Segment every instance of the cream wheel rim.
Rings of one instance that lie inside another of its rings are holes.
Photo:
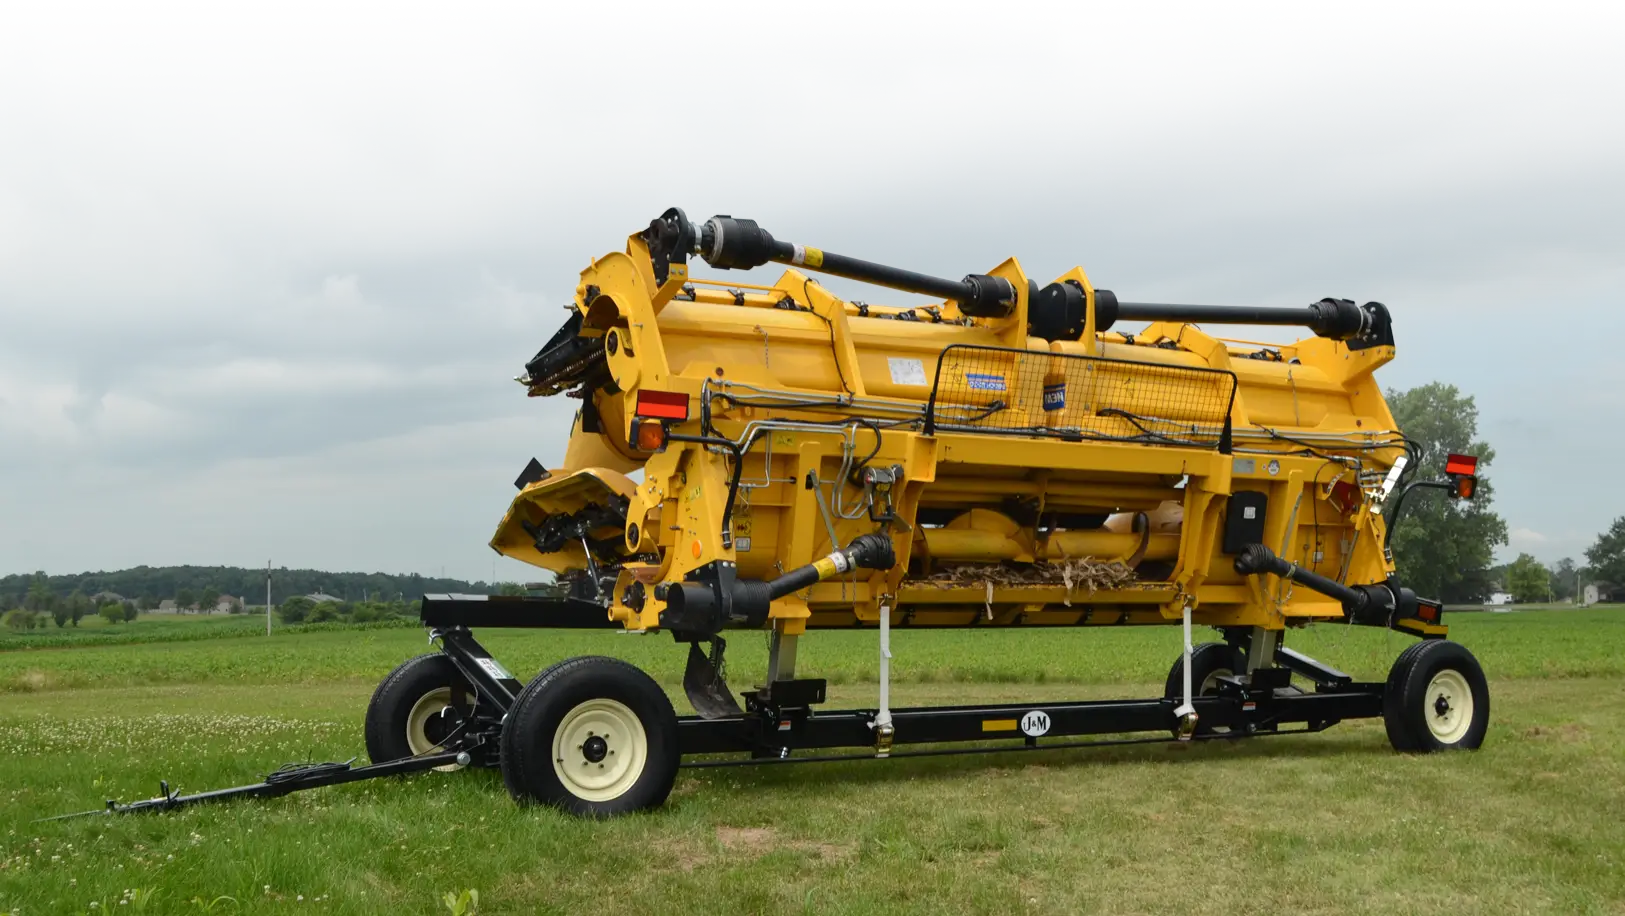
[[[1463,739],[1473,723],[1474,703],[1471,690],[1462,674],[1454,669],[1446,669],[1438,673],[1431,679],[1425,692],[1424,716],[1431,735],[1442,744],[1454,744]]]
[[[624,704],[612,699],[599,698],[582,702],[566,714],[555,731],[552,744],[553,768],[564,787],[578,798],[594,802],[610,801],[628,792],[643,773],[648,755],[648,743],[646,733],[636,714]]]
[[[446,714],[452,703],[451,687],[441,687],[424,694],[413,706],[408,716],[405,735],[413,757],[444,750],[428,736],[428,726],[431,721]],[[452,763],[434,768],[438,771],[449,772],[459,769],[460,765]]]
[[[1195,692],[1196,696],[1209,696],[1217,693],[1220,678],[1233,676],[1233,670],[1221,668],[1213,671],[1203,680]]]

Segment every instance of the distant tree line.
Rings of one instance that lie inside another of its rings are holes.
[[[156,608],[161,600],[175,600],[180,607],[198,606],[212,611],[222,594],[237,597],[249,604],[264,604],[266,574],[263,568],[181,566],[162,567],[140,566],[120,571],[49,575],[43,572],[0,576],[0,611],[23,608],[37,613],[68,605],[76,592],[85,596],[115,592],[141,610]],[[272,572],[272,604],[278,604],[294,596],[322,593],[347,601],[414,601],[426,593],[453,593],[487,594],[491,589],[486,582],[405,574],[334,572],[306,569],[274,568]],[[83,613],[100,613],[96,607]]]
[[[1549,567],[1530,554],[1522,553],[1510,563],[1490,569],[1491,577],[1518,602],[1561,601],[1582,598],[1581,591],[1586,585],[1596,585],[1604,600],[1625,601],[1625,515],[1615,519],[1608,530],[1599,534],[1595,542],[1585,552],[1588,564],[1581,567],[1573,558],[1564,558]]]

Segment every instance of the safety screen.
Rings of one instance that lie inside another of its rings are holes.
[[[1237,382],[1233,373],[1224,370],[1177,366],[1087,356],[970,345],[952,345],[940,354],[926,415],[925,431],[980,432],[1228,449],[1231,411]]]

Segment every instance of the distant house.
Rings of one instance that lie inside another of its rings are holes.
[[[1605,602],[1617,601],[1625,597],[1625,589],[1607,582],[1594,582],[1586,585],[1583,590],[1582,603],[1587,606]]]
[[[340,603],[343,599],[321,592],[310,594],[303,596],[314,603],[323,603],[327,602],[336,603]]]
[[[1496,591],[1491,593],[1485,602],[1486,606],[1499,606],[1512,604],[1514,600],[1513,596],[1509,593],[1502,591]]]
[[[240,612],[244,606],[243,599],[228,595],[220,595],[215,610],[224,613]]]
[[[91,600],[98,606],[110,603],[122,603],[127,600],[120,594],[110,591],[103,590],[91,596]]]
[[[178,607],[176,601],[172,599],[162,599],[159,603],[157,610],[160,613],[178,613]]]

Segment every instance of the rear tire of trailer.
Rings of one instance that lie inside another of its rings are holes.
[[[1478,662],[1464,646],[1445,640],[1430,640],[1413,645],[1401,654],[1390,671],[1384,694],[1384,721],[1391,745],[1398,751],[1426,753],[1444,750],[1468,750],[1480,748],[1487,732],[1490,708],[1487,681]]]
[[[1245,653],[1223,642],[1208,642],[1194,646],[1191,653],[1192,673],[1192,697],[1215,695],[1218,689],[1217,678],[1246,673]],[[1171,667],[1165,686],[1165,697],[1179,702],[1183,701],[1183,676],[1184,658],[1182,654]],[[1230,729],[1204,725],[1198,720],[1196,734],[1226,734]],[[1175,728],[1172,733],[1177,737],[1179,731]]]
[[[536,802],[552,805],[575,815],[601,817],[659,807],[673,788],[680,759],[676,713],[664,691],[645,673],[624,661],[602,657],[578,657],[559,664],[537,676],[520,694],[506,719],[501,738],[501,762],[504,781],[512,797],[521,804]]]
[[[394,669],[375,690],[367,709],[364,733],[369,758],[374,764],[437,751],[442,740],[462,721],[457,707],[471,711],[476,701],[475,692],[447,656],[436,653],[413,658]],[[448,773],[461,767],[454,763],[435,768]],[[456,691],[462,692],[462,704],[452,704]]]

